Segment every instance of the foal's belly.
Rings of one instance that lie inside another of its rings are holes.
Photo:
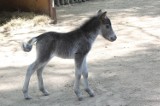
[[[72,47],[72,49],[66,48],[60,49],[59,47],[59,49],[55,51],[55,56],[66,59],[73,59],[75,55],[75,49],[74,51]]]
[[[76,54],[68,54],[60,53],[56,53],[55,56],[66,59],[73,59],[75,55]]]
[[[62,58],[69,59],[71,59],[75,57],[75,54],[77,51],[78,50],[77,43],[68,41],[67,39],[67,41],[61,40],[59,41],[57,41],[56,44],[54,52],[55,56]]]

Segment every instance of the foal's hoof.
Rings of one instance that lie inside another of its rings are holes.
[[[40,89],[40,90],[43,94],[44,96],[48,96],[49,94],[49,92],[48,91],[44,89]]]
[[[81,92],[79,90],[75,90],[75,93],[79,101],[82,101],[83,98]]]
[[[27,93],[25,92],[22,94],[24,94],[24,98],[25,100],[29,100],[33,98]]]
[[[33,98],[31,96],[27,96],[26,98],[25,96],[25,100],[29,100]]]
[[[84,99],[82,97],[78,97],[78,100],[81,101]]]
[[[24,99],[26,100],[31,100],[33,98],[28,98],[30,97],[26,98]]]
[[[93,94],[88,95],[91,97],[92,97],[96,96]]]
[[[43,94],[45,95],[43,96],[46,96],[51,95],[47,92]]]
[[[44,94],[42,95],[46,96],[50,95],[48,91],[46,91],[42,93]]]
[[[90,97],[94,97],[95,95],[94,96],[94,91],[90,89],[85,89],[85,90],[89,95]]]

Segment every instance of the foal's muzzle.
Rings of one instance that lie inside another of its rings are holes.
[[[118,38],[115,36],[110,38],[111,41],[114,41]]]

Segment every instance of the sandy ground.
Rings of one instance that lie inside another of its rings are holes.
[[[58,21],[58,25],[47,25],[42,27],[19,29],[13,30],[8,33],[0,33],[0,40],[1,38],[0,47],[0,106],[160,106],[160,34],[160,10],[159,12],[160,4],[160,0],[95,0],[78,5],[76,4],[72,6],[65,6],[57,9]],[[22,88],[27,66],[33,62],[35,58],[35,46],[30,53],[26,53],[21,50],[20,45],[21,42],[27,40],[32,37],[44,32],[53,30],[62,32],[69,31],[77,27],[92,15],[96,13],[100,9],[104,9],[108,11],[108,16],[111,18],[113,26],[118,38],[116,42],[111,43],[105,40],[100,35],[96,40],[92,49],[88,56],[89,82],[95,93],[95,97],[91,98],[83,91],[83,86],[81,86],[84,98],[84,101],[78,101],[73,91],[74,75],[74,64],[73,60],[66,60],[54,57],[56,58],[51,60],[45,69],[44,74],[44,83],[50,94],[49,96],[42,96],[38,89],[36,73],[32,76],[29,89],[29,93],[32,95],[33,99],[28,101],[23,99]]]

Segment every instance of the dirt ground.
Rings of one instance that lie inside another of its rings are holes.
[[[160,1],[158,0],[93,0],[82,4],[70,6],[58,7],[57,9],[58,21],[57,25],[48,25],[40,27],[30,27],[16,29],[6,33],[0,33],[0,84],[0,106],[160,106],[160,34]],[[73,91],[74,75],[74,60],[62,59],[56,57],[51,60],[45,69],[43,77],[46,87],[51,94],[48,96],[44,96],[39,92],[38,87],[36,73],[32,76],[30,83],[29,92],[34,99],[28,100],[24,100],[22,93],[22,88],[27,67],[30,64],[35,60],[35,46],[30,53],[26,53],[21,50],[20,43],[27,40],[32,37],[47,31],[55,31],[64,32],[72,30],[82,24],[89,17],[97,12],[100,8],[108,11],[108,15],[112,21],[113,27],[118,38],[116,42],[111,42],[104,40],[100,35],[96,40],[92,49],[88,56],[89,82],[95,93],[95,97],[91,98],[83,91],[83,86],[81,86],[84,98],[83,101],[78,101]]]

